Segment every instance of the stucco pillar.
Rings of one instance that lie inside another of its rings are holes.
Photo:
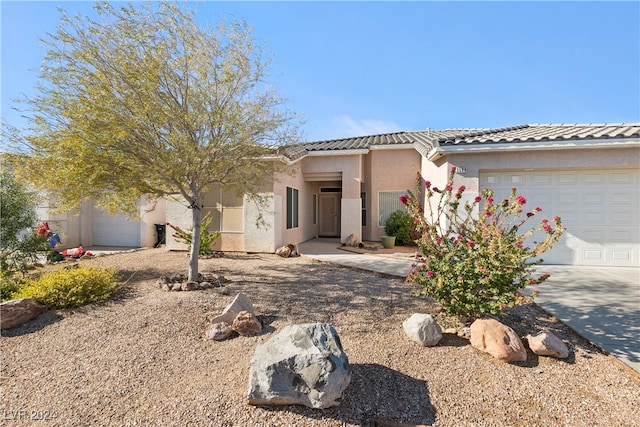
[[[343,198],[341,201],[341,242],[345,243],[349,235],[353,234],[357,237],[358,241],[362,241],[362,198],[354,199],[347,199]]]
[[[243,207],[244,215],[244,250],[250,252],[273,253],[282,243],[282,197],[279,195],[270,194],[264,195],[261,201],[252,200],[246,196],[244,199]]]

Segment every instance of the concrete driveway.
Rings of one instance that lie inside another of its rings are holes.
[[[569,326],[582,336],[640,373],[640,269],[628,267],[596,267],[553,265],[538,266],[538,272],[551,274],[551,278],[539,286],[540,294],[536,300],[537,304]],[[299,252],[303,255],[317,260],[380,273],[402,277],[406,277],[411,267],[412,261],[402,256],[394,257],[358,254],[341,250],[339,239],[311,239],[299,245]]]

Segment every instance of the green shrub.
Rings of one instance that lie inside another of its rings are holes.
[[[11,296],[15,299],[22,298],[32,298],[51,309],[55,309],[76,307],[111,297],[118,290],[117,279],[117,272],[113,269],[105,269],[92,267],[78,266],[77,268],[67,269],[61,269],[56,272],[44,273],[39,278],[29,281]]]
[[[418,176],[417,183],[418,191],[426,191],[427,200],[424,208],[413,192],[402,200],[415,220],[417,230],[422,233],[417,242],[424,257],[424,263],[416,264],[407,279],[422,286],[422,295],[431,297],[445,308],[449,314],[470,317],[486,314],[498,314],[506,307],[512,307],[522,303],[527,299],[518,291],[527,286],[536,285],[546,280],[550,275],[544,274],[535,277],[534,266],[543,261],[538,256],[553,246],[564,231],[560,217],[554,216],[552,220],[544,219],[537,226],[527,227],[526,222],[543,210],[537,207],[525,213],[526,199],[513,188],[510,197],[499,202],[493,201],[494,190],[485,189],[471,202],[467,202],[461,207],[461,200],[465,187],[461,186],[453,192],[454,167],[450,173],[446,187],[440,190]]]
[[[398,245],[406,245],[414,243],[414,239],[412,239],[413,219],[409,213],[398,210],[392,213],[385,222],[385,231],[386,235],[396,237],[395,243]]]
[[[220,235],[220,231],[209,232],[209,228],[213,219],[211,211],[210,211],[202,217],[201,222],[200,236],[199,255],[210,255],[214,252],[212,248],[215,241]],[[166,224],[174,230],[173,237],[179,242],[185,243],[191,248],[193,231],[193,227],[190,227],[186,232],[180,227],[167,222]]]
[[[13,295],[19,291],[23,285],[24,281],[20,279],[13,277],[15,278],[3,278],[0,282],[0,302],[2,302],[13,299]]]

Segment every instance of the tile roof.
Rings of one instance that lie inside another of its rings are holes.
[[[480,144],[513,143],[548,141],[571,141],[593,139],[640,138],[640,123],[626,124],[541,124],[523,125],[492,129],[452,129],[432,132],[438,135],[438,145]]]
[[[470,145],[532,143],[550,141],[564,142],[581,140],[634,139],[640,138],[640,123],[621,123],[617,124],[540,124],[522,125],[498,128],[471,128],[401,132],[311,142],[281,147],[280,153],[292,160],[296,160],[314,151],[337,151],[359,149],[369,149],[373,146],[390,145],[411,145],[422,154],[426,155],[432,148],[457,145]]]

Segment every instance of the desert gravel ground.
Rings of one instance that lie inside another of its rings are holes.
[[[118,267],[125,283],[114,299],[73,310],[50,311],[24,326],[4,331],[0,340],[1,425],[16,426],[368,426],[426,425],[443,426],[640,426],[640,384],[637,377],[534,305],[525,305],[499,318],[522,335],[548,329],[565,341],[572,352],[567,360],[538,357],[529,351],[527,362],[504,364],[472,348],[466,339],[447,334],[436,347],[424,348],[406,338],[401,323],[414,312],[429,312],[435,308],[428,300],[410,295],[410,285],[403,280],[316,262],[303,257],[289,258],[258,254],[230,254],[200,261],[201,272],[226,276],[228,296],[214,290],[183,292],[163,292],[155,284],[160,274],[187,273],[187,254],[158,248],[80,261],[85,264]],[[298,406],[254,407],[246,403],[249,363],[257,345],[264,342],[290,323],[328,322],[336,326],[352,369],[352,379],[340,406],[320,411]],[[216,342],[204,338],[207,319],[219,314],[239,291],[249,296],[264,327],[263,335]]]

